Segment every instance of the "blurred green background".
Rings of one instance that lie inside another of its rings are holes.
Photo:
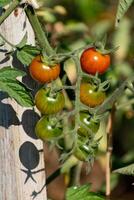
[[[121,21],[119,27],[115,29],[115,20],[118,2],[117,0],[102,0],[104,1],[96,0],[38,0],[40,7],[36,12],[43,26],[46,25],[47,34],[52,45],[60,52],[77,49],[84,46],[97,39],[102,37],[107,33],[107,47],[112,47],[119,46],[119,48],[112,56],[112,61],[110,69],[102,76],[102,80],[107,79],[111,79],[111,86],[108,92],[109,96],[115,88],[125,79],[133,74],[134,76],[134,6],[131,7],[125,16]],[[126,90],[124,95],[119,100],[116,105],[117,109],[114,125],[113,140],[113,157],[112,168],[114,169],[122,167],[134,162],[134,95],[130,91]],[[93,182],[93,190],[104,192],[104,182],[105,162],[106,140],[106,133],[105,129],[106,125],[106,120],[104,120],[101,125],[98,135],[103,135],[103,138],[101,142],[98,157],[93,170],[93,175],[96,176],[96,180],[92,179],[92,175],[85,177],[84,171],[82,175],[82,183],[89,182]],[[134,199],[133,187],[132,184],[134,181],[133,177],[124,176],[113,174],[111,179],[113,194],[113,199],[129,199]],[[65,64],[70,81],[73,83],[76,79],[75,68],[70,60],[65,63]],[[60,200],[63,197],[53,197],[53,193],[50,187],[54,187],[49,185],[48,190],[49,197]],[[97,179],[99,172],[102,173],[102,178],[100,174],[100,180]]]

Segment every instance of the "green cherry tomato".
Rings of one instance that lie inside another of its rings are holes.
[[[105,92],[97,90],[96,91],[96,86],[89,83],[84,82],[86,83],[81,83],[80,90],[80,99],[82,103],[90,107],[95,107],[101,104],[102,104],[106,97],[106,96]]]
[[[88,161],[89,155],[90,155],[90,151],[89,146],[79,141],[76,148],[75,147],[74,153],[73,153],[75,157],[81,161]]]
[[[62,128],[60,123],[54,118],[49,119],[49,118],[45,116],[41,118],[37,123],[35,129],[36,136],[44,141],[46,140],[50,140],[54,139],[58,137],[62,134]]]
[[[85,112],[80,112],[80,120],[85,126],[91,130],[91,132],[96,133],[98,131],[100,124],[99,120],[94,120],[92,116]],[[78,130],[78,134],[82,136],[88,136],[90,135],[90,131],[89,133],[88,130],[83,126],[81,124]]]
[[[50,88],[43,88],[41,89],[36,93],[35,98],[35,104],[39,111],[43,114],[54,114],[62,110],[64,106],[65,102],[65,99],[63,94],[62,91],[55,92],[57,93],[52,95],[50,93]]]

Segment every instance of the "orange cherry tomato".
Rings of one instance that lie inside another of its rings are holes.
[[[82,54],[80,58],[81,66],[82,70],[87,73],[94,75],[98,72],[99,74],[103,74],[108,68],[110,64],[110,56],[108,55],[103,55],[94,48],[89,48],[85,50]]]
[[[52,81],[53,80],[57,79],[58,75],[59,77],[60,71],[60,64],[56,64],[53,66],[49,66],[43,62],[40,55],[39,55],[35,57],[32,61],[29,68],[30,74],[33,79],[43,84],[43,83],[47,83]]]
[[[96,90],[96,86],[89,83],[81,83],[80,90],[80,99],[82,103],[90,107],[95,107],[101,104],[102,104],[106,97],[106,96],[105,92],[101,91],[97,90],[99,91]]]

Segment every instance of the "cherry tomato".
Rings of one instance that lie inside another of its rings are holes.
[[[55,66],[49,66],[46,64],[41,60],[41,56],[39,55],[35,57],[32,61],[29,68],[30,74],[31,75],[33,79],[43,84],[44,83],[51,82],[53,80],[57,79],[58,75],[59,77],[60,71],[60,65],[58,64],[53,65]]]
[[[94,48],[89,48],[85,50],[82,54],[80,58],[81,66],[82,70],[87,73],[94,75],[98,72],[99,74],[103,74],[108,68],[110,64],[110,56],[108,55],[103,55]]]
[[[36,93],[35,98],[35,104],[39,111],[43,114],[54,114],[62,110],[64,106],[65,102],[65,99],[63,94],[62,91],[59,91],[55,93],[57,94],[52,94],[51,96],[50,92],[50,88],[43,88],[41,89]]]
[[[80,112],[80,121],[88,128],[94,133],[96,133],[98,131],[100,124],[99,120],[97,120],[95,121],[92,116],[85,112]],[[88,136],[90,135],[90,131],[89,133],[88,130],[83,126],[81,124],[78,130],[78,134],[82,136]]]
[[[101,104],[102,104],[106,97],[106,96],[105,92],[101,91],[97,90],[99,91],[96,91],[96,86],[89,83],[81,83],[80,90],[80,98],[81,102],[90,107],[95,107]]]
[[[58,137],[62,134],[62,128],[60,123],[55,121],[57,120],[54,118],[49,119],[49,118],[45,116],[41,118],[37,123],[35,129],[36,136],[44,141],[46,140],[50,140]]]
[[[85,144],[78,140],[78,144],[75,150],[74,149],[74,153],[73,153],[75,157],[81,161],[88,161],[90,154],[90,150],[89,146]]]

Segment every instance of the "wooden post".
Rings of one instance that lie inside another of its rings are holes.
[[[43,152],[40,150],[43,149],[43,145],[41,141],[36,138],[34,134],[34,128],[35,122],[38,118],[36,114],[31,109],[23,108],[17,104],[14,100],[12,100],[6,96],[1,91],[0,96],[1,101],[0,102],[0,200],[31,200],[34,198],[31,195],[34,190],[38,192],[41,188],[45,181],[44,158]],[[20,42],[26,32],[27,32],[28,36],[28,44],[34,44],[34,34],[32,29],[27,19],[23,10],[18,9],[18,15],[11,14],[0,27],[0,31],[2,35],[8,39],[11,43],[16,44]],[[9,45],[5,44],[4,47],[0,47],[0,67],[15,65],[17,68],[20,63],[11,59],[7,61],[3,60],[5,55],[4,52],[7,48],[10,49]],[[47,200],[45,188],[36,198],[36,200]]]

